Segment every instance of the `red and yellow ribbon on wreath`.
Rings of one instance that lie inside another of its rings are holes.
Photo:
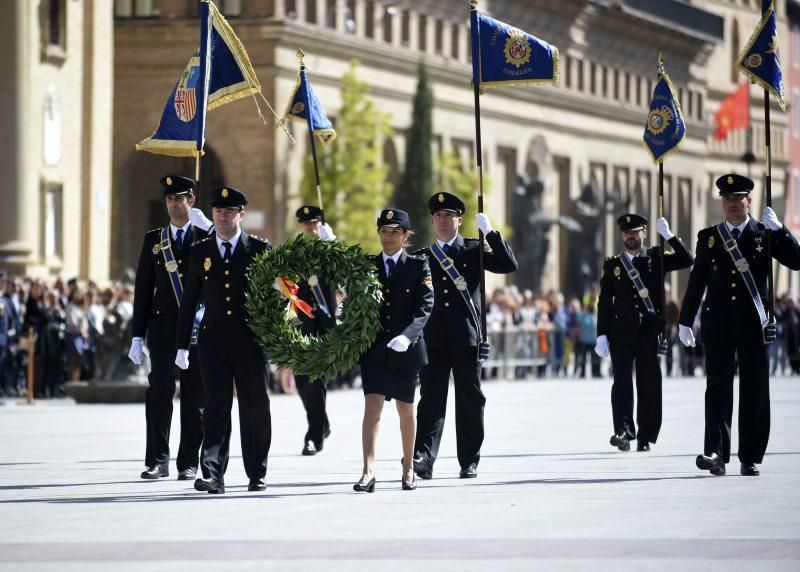
[[[278,276],[275,280],[274,288],[281,293],[281,295],[289,301],[289,309],[296,317],[298,310],[310,318],[314,318],[313,307],[298,297],[299,286],[286,276]]]

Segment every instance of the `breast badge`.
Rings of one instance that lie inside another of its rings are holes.
[[[614,269],[614,276],[618,278],[621,276],[621,270],[619,266],[616,266]]]
[[[708,240],[707,245],[708,248],[713,248],[715,243],[715,239],[714,235],[711,235]]]
[[[152,253],[155,255],[157,255],[160,251],[160,246],[159,244],[155,244],[152,249]]]
[[[206,272],[210,269],[212,264],[211,259],[210,257],[206,257],[204,260],[203,267]]]

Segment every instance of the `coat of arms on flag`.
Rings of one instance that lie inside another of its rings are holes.
[[[200,66],[199,57],[196,53],[189,61],[180,79],[175,91],[173,103],[177,117],[184,122],[189,122],[194,118],[197,110],[195,91],[196,86],[200,73]]]

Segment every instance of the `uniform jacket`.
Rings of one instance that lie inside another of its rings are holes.
[[[317,335],[336,327],[336,319],[335,315],[337,304],[336,293],[336,289],[321,281],[319,285],[328,306],[328,308],[332,315],[327,315],[319,306],[311,288],[306,280],[302,280],[298,282],[299,289],[296,296],[313,307],[314,318],[310,318],[302,312],[298,312],[297,316],[301,323],[300,327],[301,331],[304,335]]]
[[[244,304],[248,287],[247,270],[256,255],[272,247],[268,240],[249,235],[243,231],[229,261],[225,263],[219,251],[215,234],[192,245],[188,280],[185,286],[184,301],[178,319],[176,345],[178,349],[188,349],[189,345],[196,306],[201,297],[206,308],[198,335],[198,345],[202,347],[204,341],[224,339],[236,343],[253,343],[254,335],[247,326],[247,315]]]
[[[431,283],[431,271],[427,260],[424,256],[410,255],[403,250],[391,277],[387,278],[382,255],[370,256],[375,264],[383,293],[383,301],[380,312],[380,322],[381,328],[374,343],[361,359],[364,364],[385,365],[407,369],[414,369],[427,364],[427,355],[426,344],[422,334],[434,303],[434,294]],[[411,341],[411,345],[405,353],[387,349],[386,344],[397,335],[404,335]]]
[[[661,254],[660,246],[648,248],[645,256],[636,256],[633,260],[634,267],[639,272],[649,297],[653,304],[656,316],[650,315],[633,282],[628,275],[621,259],[622,254],[606,259],[604,265],[598,304],[598,314],[597,335],[607,335],[610,341],[633,343],[639,334],[640,319],[649,322],[655,335],[663,331],[665,324],[662,305],[663,299],[663,285],[660,274]],[[664,254],[664,273],[690,267],[694,261],[689,250],[679,238],[674,237],[668,241],[674,252]]]
[[[679,318],[679,323],[691,327],[705,294],[701,312],[701,341],[705,344],[729,345],[744,342],[762,343],[762,331],[757,311],[743,279],[725,248],[716,226],[699,230],[696,251],[696,262],[690,275]],[[768,262],[767,255],[767,232],[764,226],[751,218],[737,242],[742,255],[747,259],[750,271],[757,285],[764,307],[768,308],[767,291]],[[772,233],[771,256],[792,270],[800,270],[800,246],[785,226]]]
[[[434,288],[434,307],[425,330],[425,341],[429,348],[444,349],[450,346],[462,347],[477,346],[480,342],[479,336],[463,298],[431,252],[429,247],[416,252],[415,254],[428,256]],[[480,313],[480,288],[479,239],[466,239],[458,234],[452,245],[450,257],[461,276],[467,281],[468,289],[477,309]],[[496,230],[485,236],[487,248],[484,253],[484,266],[487,271],[499,274],[508,274],[517,270],[518,264],[510,247]]]
[[[162,228],[146,232],[137,268],[135,284],[134,310],[132,320],[132,337],[147,337],[148,344],[174,345],[176,327],[178,316],[178,305],[160,247],[161,234]],[[178,272],[185,291],[188,275],[189,260],[192,243],[208,236],[206,232],[197,227],[190,226],[179,249],[175,246],[170,228],[170,241],[175,260],[178,264]],[[191,311],[196,310],[196,302]]]

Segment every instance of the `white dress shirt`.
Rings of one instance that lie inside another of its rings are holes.
[[[225,240],[216,235],[216,241],[220,255],[224,258],[225,253],[225,249],[222,242],[228,242],[231,246],[231,253],[232,255],[236,248],[241,235],[241,227],[235,236],[228,240]]]

